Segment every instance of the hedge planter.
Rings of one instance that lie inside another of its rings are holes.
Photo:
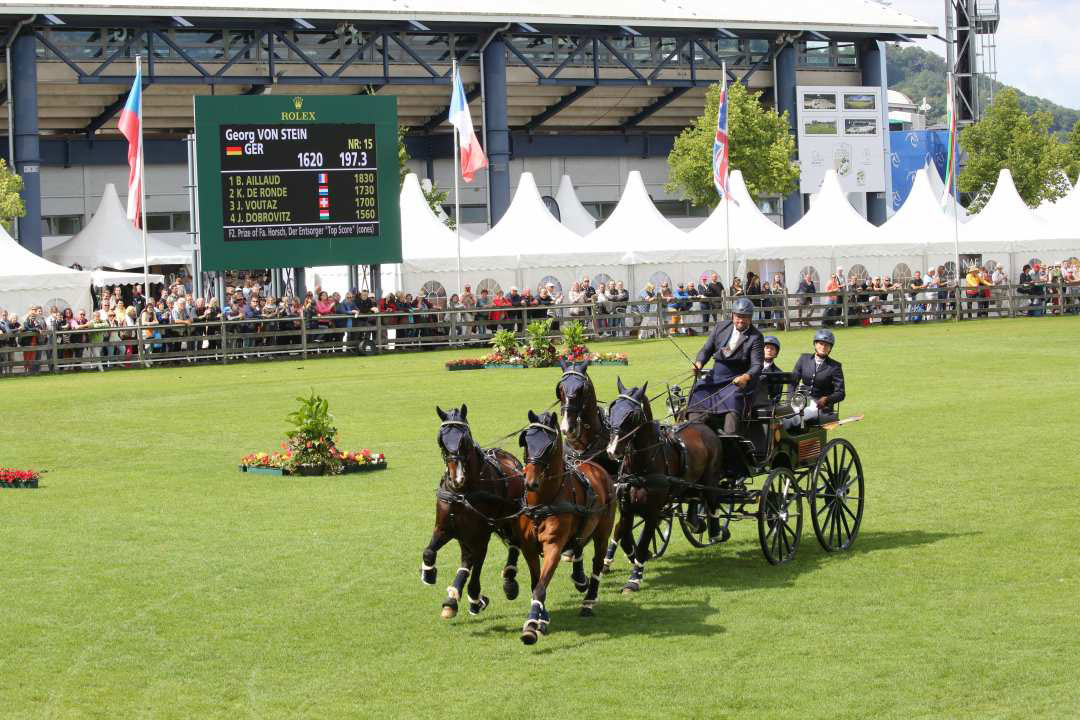
[[[281,468],[271,467],[251,466],[239,465],[240,472],[278,476],[306,476],[325,477],[329,476],[316,468],[306,467],[300,468],[298,472],[289,472]],[[362,465],[348,466],[344,468],[341,474],[352,474],[377,471],[387,469],[388,465],[385,461]]]
[[[0,489],[30,489],[37,488],[42,471],[26,470],[21,470],[10,468],[0,468]]]
[[[456,371],[490,369],[528,369],[560,367],[560,359],[567,359],[558,357],[533,366],[522,362],[513,362],[491,361],[486,358],[450,361],[445,364],[447,371]],[[628,359],[625,355],[612,353],[605,356],[594,355],[589,358],[590,366],[628,366]],[[584,358],[581,358],[570,362],[584,362]]]
[[[9,483],[0,484],[0,489],[27,489],[38,488],[39,480],[28,480],[24,481],[16,481]]]

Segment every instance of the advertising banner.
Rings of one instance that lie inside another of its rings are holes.
[[[885,145],[888,129],[882,125],[884,115],[880,87],[799,86],[797,90],[798,124],[797,136],[801,171],[800,191],[805,194],[817,193],[827,169],[835,170],[846,192],[884,192],[886,188],[885,167]]]

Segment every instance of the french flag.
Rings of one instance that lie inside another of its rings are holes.
[[[128,141],[129,179],[127,201],[127,217],[137,229],[141,227],[142,165],[141,119],[142,115],[141,88],[141,66],[137,65],[135,79],[125,105],[120,114],[118,121],[118,128]]]
[[[454,75],[452,95],[448,115],[448,120],[456,129],[459,146],[462,177],[467,182],[471,182],[476,171],[488,166],[488,161],[475,133],[460,76],[460,71],[456,71]]]

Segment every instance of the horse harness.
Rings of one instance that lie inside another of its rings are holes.
[[[504,542],[511,541],[502,523],[518,516],[518,512],[502,517],[492,517],[476,507],[476,503],[490,502],[495,503],[508,503],[513,499],[509,497],[510,491],[510,478],[503,471],[499,464],[498,448],[483,449],[473,445],[473,451],[479,455],[481,462],[480,472],[482,480],[485,469],[490,469],[494,474],[493,480],[501,485],[501,494],[487,490],[475,490],[464,492],[454,492],[444,487],[449,475],[444,474],[436,493],[437,500],[446,503],[450,506],[450,518],[452,523],[455,515],[455,507],[459,506],[479,517],[489,525]],[[450,420],[442,422],[442,426],[461,426],[471,433],[468,423]],[[444,456],[464,464],[466,458],[449,452],[444,449]]]
[[[574,480],[583,488],[584,502],[578,503],[571,500],[561,500],[551,503],[528,505],[527,494],[523,494],[520,515],[527,517],[536,525],[543,519],[557,515],[570,514],[580,517],[603,513],[607,510],[608,504],[599,505],[597,496],[590,483],[579,468],[582,463],[567,460],[564,453],[564,467],[562,488],[566,488],[568,481],[571,497],[575,497]],[[557,434],[557,431],[541,423],[532,423],[527,427],[533,427],[551,434]]]

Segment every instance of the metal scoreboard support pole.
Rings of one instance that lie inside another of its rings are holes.
[[[195,134],[187,134],[186,141],[188,168],[188,181],[186,187],[188,191],[189,217],[189,228],[188,235],[192,245],[193,290],[196,297],[202,297],[205,285],[199,248],[198,184],[196,138]]]

